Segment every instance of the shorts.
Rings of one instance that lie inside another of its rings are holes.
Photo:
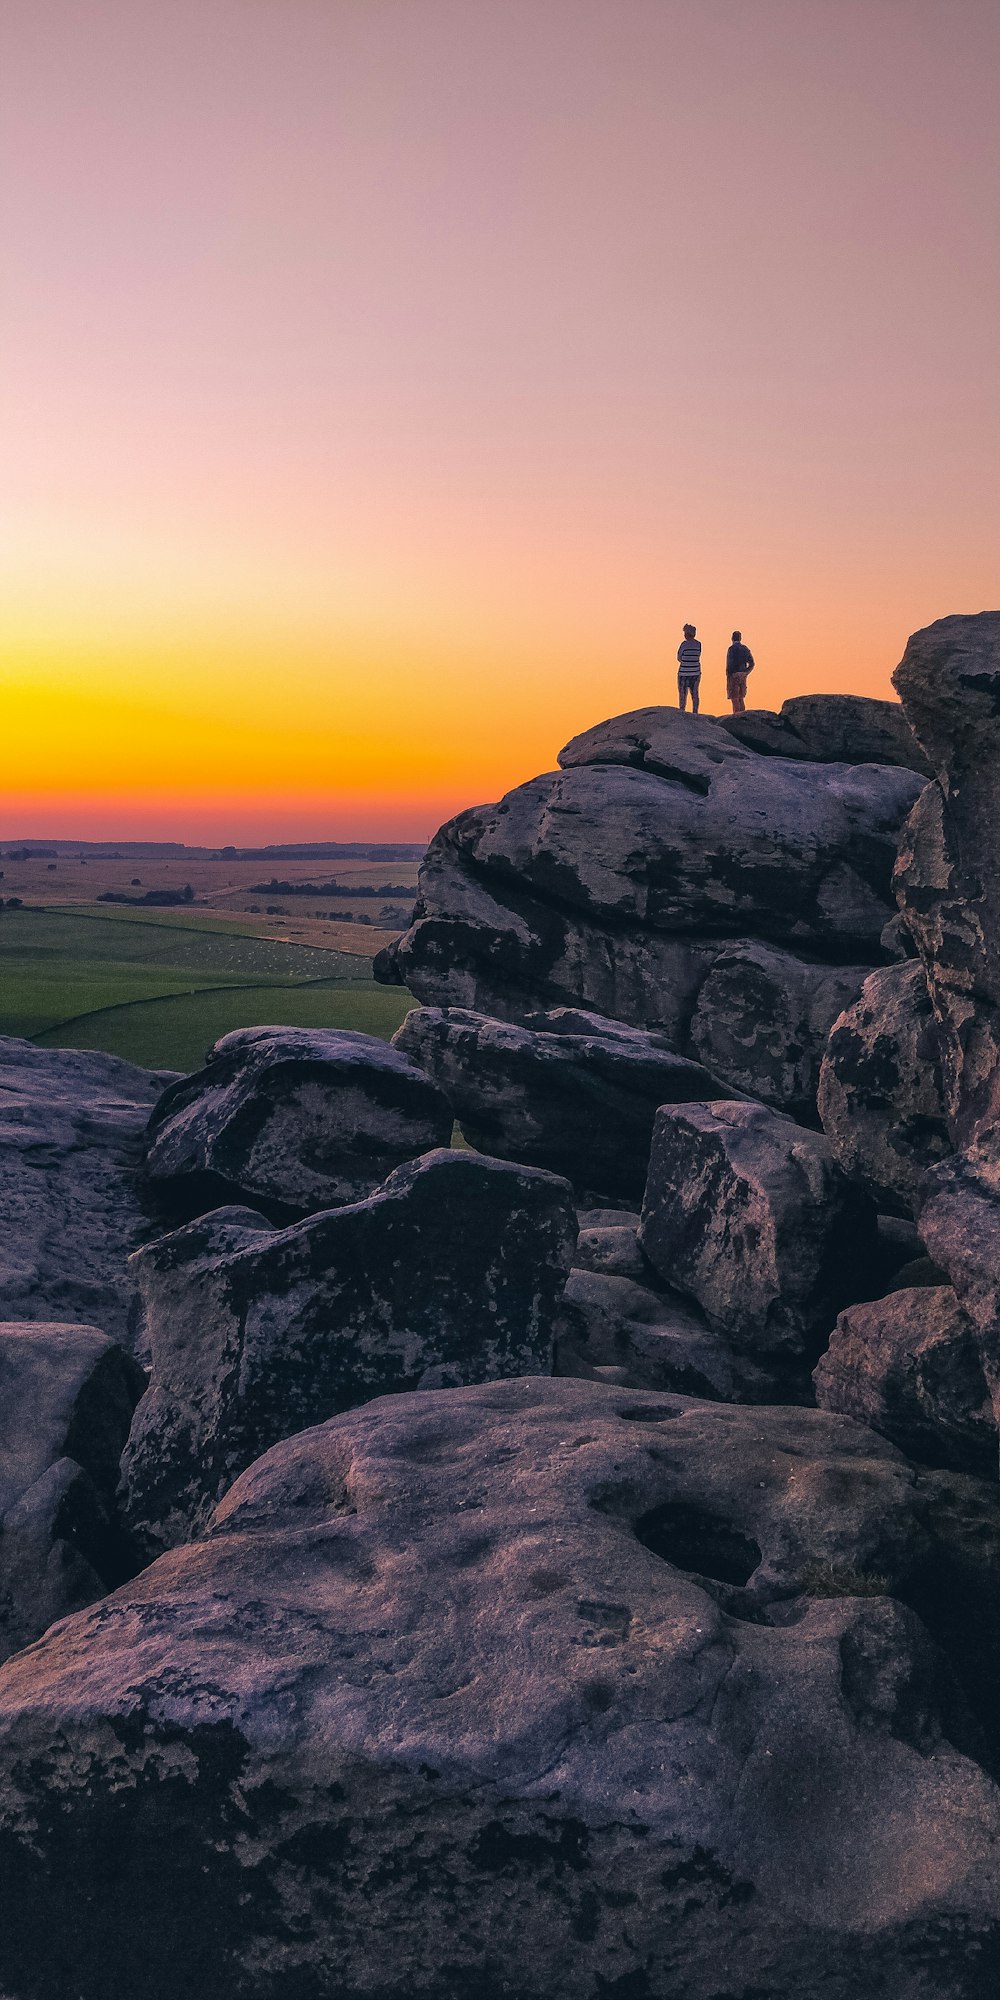
[[[727,698],[735,698],[745,700],[747,692],[747,674],[745,670],[727,675]]]

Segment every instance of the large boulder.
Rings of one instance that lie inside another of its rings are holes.
[[[448,1101],[420,1070],[377,1038],[356,1032],[282,1027],[253,1027],[234,1031],[217,1042],[202,1070],[171,1085],[158,1104],[149,1125],[147,1167],[149,1178],[191,1213],[244,1200],[283,1220],[358,1200],[373,1192],[398,1164],[449,1142],[454,1118]]]
[[[950,1151],[935,1021],[923,966],[910,960],[877,969],[866,980],[859,996],[833,1025],[820,1072],[818,1106],[822,1125],[840,1167],[885,1206],[903,1213],[915,1212],[924,1174]]]
[[[871,1430],[817,1411],[734,1409],[568,1382],[524,1380],[461,1391],[388,1398],[283,1443],[242,1477],[217,1513],[209,1540],[171,1552],[114,1597],[66,1622],[0,1672],[0,1984],[19,2000],[163,2000],[182,1993],[222,2000],[503,2000],[706,2000],[766,1994],[769,2000],[919,2000],[985,1997],[1000,1920],[1000,1794],[977,1760],[982,1740],[920,1618],[934,1619],[935,1579],[948,1572],[954,1652],[968,1665],[965,1630],[997,1623],[988,1541],[999,1511],[996,1490],[913,1468]],[[954,1544],[956,1495],[966,1495],[979,1539]]]
[[[762,754],[819,762],[899,766],[931,777],[931,764],[919,745],[900,702],[846,694],[816,694],[789,697],[778,711],[750,710],[741,715],[719,717],[720,724],[743,745]]]
[[[1000,1188],[1000,862],[993,838],[1000,811],[1000,612],[945,618],[911,636],[894,679],[910,721],[937,774],[912,813],[900,849],[896,886],[908,926],[922,960],[939,1028],[946,1102],[955,1145],[976,1148],[978,1172],[988,1172]]]
[[[551,1370],[558,1303],[568,1274],[576,1228],[568,1185],[550,1174],[475,1155],[441,1150],[397,1170],[374,1196],[278,1231],[250,1210],[222,1209],[147,1246],[135,1259],[152,1361],[152,1383],[137,1412],[123,1461],[127,1520],[140,1545],[153,1552],[195,1533],[235,1476],[279,1438],[385,1392],[454,1385]]]
[[[714,1073],[732,1085],[732,1094],[743,1091],[814,1125],[820,1068],[830,1029],[840,1014],[857,998],[869,969],[866,965],[828,965],[807,961],[771,945],[748,939],[733,942],[718,953],[698,993],[690,1025],[691,1048]]]
[[[656,1119],[639,1239],[643,1251],[667,1284],[696,1301],[710,1324],[739,1351],[787,1376],[790,1391],[814,1363],[841,1307],[862,1295],[876,1258],[875,1212],[868,1199],[839,1173],[826,1140],[761,1104],[723,1103],[662,1107]]]
[[[174,1073],[149,1072],[112,1056],[86,1051],[44,1049],[16,1038],[0,1038],[0,1317],[8,1319],[76,1321],[98,1324],[115,1340],[127,1340],[130,1286],[126,1270],[127,1257],[150,1229],[140,1201],[139,1177],[143,1154],[142,1136],[152,1108]]]
[[[950,1285],[917,1289],[899,1289],[878,1300],[854,1306],[840,1316],[829,1347],[814,1373],[818,1407],[856,1417],[898,1444],[912,1459],[996,1478],[998,1469],[997,1425],[982,1368],[974,1329]]]
[[[700,984],[722,941],[753,935],[812,958],[877,963],[881,930],[890,913],[889,886],[899,829],[921,786],[915,774],[899,768],[764,761],[713,722],[652,708],[617,718],[577,738],[560,754],[561,769],[520,786],[497,805],[466,811],[438,833],[423,864],[414,924],[376,965],[377,977],[401,979],[427,1005],[455,1004],[506,1017],[562,1004],[579,1005],[638,1026],[660,1028],[679,1047]]]
[[[6,1658],[38,1637],[53,1621],[78,1610],[121,1582],[134,1566],[114,1508],[120,1461],[134,1408],[145,1386],[144,1374],[124,1351],[95,1328],[73,1324],[16,1321],[0,1323],[0,1658]]]
[[[732,1096],[732,1091],[701,1065],[673,1052],[662,1037],[576,1010],[558,1009],[532,1017],[529,1025],[507,1024],[463,1008],[411,1010],[392,1044],[431,1076],[453,1105],[466,1139],[480,1151],[548,1168],[600,1193],[642,1199],[654,1117],[660,1103]]]

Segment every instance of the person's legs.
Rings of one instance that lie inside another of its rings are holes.
[[[745,701],[747,682],[745,674],[735,674],[729,677],[727,684],[727,690],[733,714],[741,714],[745,712]]]
[[[678,706],[683,711],[686,709],[687,697],[689,689],[689,683],[686,677],[680,674],[678,676]]]
[[[694,679],[691,684],[692,712],[695,716],[699,713],[700,697],[700,683],[698,679]]]

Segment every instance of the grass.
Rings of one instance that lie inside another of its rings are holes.
[[[101,913],[47,909],[4,912],[0,920],[0,1034],[30,1037],[41,1045],[101,1049],[150,1068],[195,1069],[214,1040],[234,1027],[267,1024],[356,1028],[388,1040],[413,1002],[405,990],[376,986],[363,956],[291,943],[182,911]]]

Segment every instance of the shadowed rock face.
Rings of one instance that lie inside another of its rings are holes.
[[[152,1360],[152,1384],[137,1411],[123,1462],[127,1521],[140,1544],[152,1553],[196,1533],[231,1480],[276,1440],[386,1391],[445,1386],[551,1370],[557,1305],[568,1273],[576,1228],[568,1184],[547,1173],[467,1153],[437,1151],[399,1170],[364,1203],[331,1211],[281,1231],[250,1211],[225,1208],[158,1241],[135,1260]]]
[[[229,2000],[360,2000],[583,1999],[712,2000],[737,1990],[785,2000],[853,2000],[867,1992],[922,1999],[967,2000],[973,1948],[991,1949],[996,1925],[1000,1794],[967,1753],[976,1736],[918,1617],[884,1590],[918,1601],[936,1564],[952,1560],[954,1476],[914,1472],[888,1444],[848,1420],[810,1411],[740,1410],[570,1383],[523,1381],[383,1400],[276,1447],[228,1495],[207,1541],[170,1553],[115,1597],[67,1622],[0,1673],[0,1983],[23,2000],[156,2000],[184,1992]]]
[[[935,1023],[923,967],[913,960],[878,969],[868,977],[856,1002],[848,1007],[832,1028],[820,1073],[817,1109],[839,1166],[885,1206],[911,1215],[917,1206],[924,1173],[950,1151]]]
[[[120,1457],[134,1409],[145,1386],[145,1376],[127,1354],[93,1327],[45,1322],[0,1322],[0,1659],[29,1644],[55,1620],[80,1609],[112,1588],[135,1567],[114,1511]]]
[[[858,1296],[872,1267],[876,1252],[875,1209],[838,1171],[825,1138],[758,1104],[723,1103],[664,1107],[657,1114],[639,1237],[641,1247],[664,1281],[697,1302],[711,1325],[738,1350],[776,1371],[775,1392],[794,1393],[801,1371],[813,1364],[841,1306]]]
[[[995,835],[1000,818],[1000,611],[973,617],[948,617],[911,636],[894,678],[910,720],[937,773],[912,814],[900,847],[896,886],[905,918],[922,960],[940,1030],[946,1101],[957,1146],[976,1146],[981,1172],[1000,1161],[1000,856]]]
[[[373,1192],[397,1165],[450,1141],[453,1118],[449,1103],[424,1074],[377,1038],[354,1032],[258,1027],[235,1031],[217,1042],[203,1070],[172,1085],[158,1103],[148,1129],[147,1171],[150,1179],[192,1213],[239,1199],[262,1204],[280,1221],[357,1200]]]
[[[903,1288],[871,1303],[854,1306],[840,1316],[829,1348],[813,1374],[819,1407],[845,1414],[871,1425],[919,1461],[995,1478],[997,1470],[997,1429],[980,1361],[974,1329],[949,1285],[918,1289]]]
[[[629,1023],[660,1028],[681,1049],[699,986],[724,941],[748,935],[822,961],[870,963],[881,956],[879,936],[890,911],[889,884],[898,831],[921,786],[918,776],[905,769],[767,760],[746,749],[716,723],[651,708],[615,719],[577,738],[561,754],[562,771],[535,779],[497,804],[463,813],[436,836],[423,866],[414,925],[376,965],[377,977],[403,979],[423,1003],[459,1005],[507,1017],[558,1004],[578,1004]]]
[[[149,1231],[136,1188],[143,1157],[142,1134],[152,1109],[173,1074],[147,1071],[114,1057],[89,1051],[49,1050],[15,1038],[0,1038],[0,1316],[11,1319],[95,1322],[116,1340],[128,1341],[128,1255]]]
[[[702,1066],[671,1051],[660,1037],[587,1013],[562,1008],[532,1018],[530,1027],[503,1023],[466,1009],[412,1009],[394,1038],[393,1046],[428,1073],[451,1101],[466,1139],[480,1151],[554,1170],[581,1186],[613,1196],[641,1198],[645,1183],[654,1116],[661,1102],[731,1096],[731,1089]]]
[[[867,966],[828,966],[802,961],[788,952],[751,940],[740,940],[721,949],[699,991],[690,1027],[691,1045],[702,1061],[739,1091],[746,1091],[812,1125],[816,1120],[816,1102],[821,1063],[830,1029],[841,1013],[855,1000],[867,975]]]

